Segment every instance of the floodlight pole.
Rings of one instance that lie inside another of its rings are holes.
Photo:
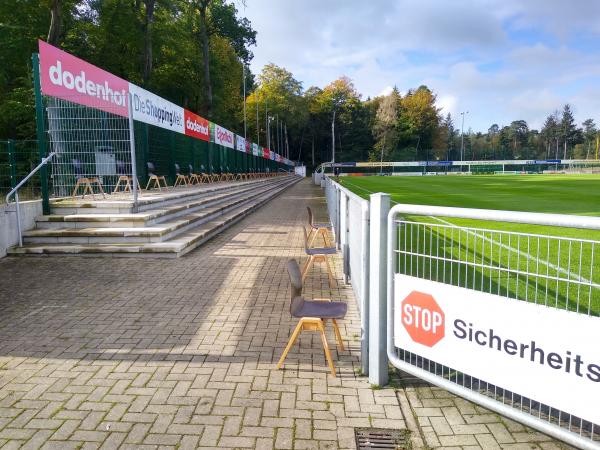
[[[464,116],[469,113],[469,111],[465,111],[460,113],[462,117],[461,132],[461,161],[463,161],[464,157],[464,131],[463,133],[464,127]]]
[[[246,82],[245,73],[245,65],[243,62],[243,104],[244,124],[244,139],[248,138],[247,137],[247,130],[246,111],[246,85],[245,80]]]
[[[335,119],[336,111],[334,108],[333,112],[332,125],[331,124],[332,132],[332,163],[335,163]]]

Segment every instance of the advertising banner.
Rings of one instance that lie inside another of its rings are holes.
[[[129,90],[133,97],[132,100],[133,116],[134,120],[178,132],[184,134],[184,112],[183,108],[168,101],[150,92],[129,82]]]
[[[122,116],[128,116],[127,100],[129,88],[128,82],[59,49],[39,40],[41,90],[44,95],[60,98],[78,104],[91,107]]]
[[[191,112],[187,110],[184,110],[185,132],[186,135],[202,140],[210,142],[210,132],[209,121],[196,114]]]
[[[404,275],[396,274],[394,278],[394,342],[395,346],[485,381],[595,423],[600,422],[600,318],[479,292]]]
[[[240,151],[241,152],[245,152],[246,150],[246,141],[243,137],[236,135],[236,150]]]
[[[271,156],[269,151],[240,137],[236,140],[234,133],[195,114],[134,84],[120,78],[40,40],[39,41],[41,90],[43,95],[59,98],[81,105],[101,110],[124,117],[128,117],[129,107],[128,96],[132,96],[131,109],[135,120],[183,134],[201,140],[213,142],[223,146],[266,158],[274,159],[276,155]]]
[[[220,145],[230,148],[234,148],[234,133],[214,123],[214,142]]]

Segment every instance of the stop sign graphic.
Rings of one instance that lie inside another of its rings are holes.
[[[444,313],[433,297],[428,294],[416,291],[412,291],[402,302],[401,311],[401,321],[413,341],[429,347],[432,347],[444,337],[445,333],[445,320]]]

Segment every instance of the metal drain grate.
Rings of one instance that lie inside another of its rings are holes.
[[[387,449],[402,450],[410,448],[410,432],[407,430],[399,430],[370,428],[355,428],[355,434],[357,450],[380,449]]]

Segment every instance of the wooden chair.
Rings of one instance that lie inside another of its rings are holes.
[[[213,165],[212,167],[211,165],[211,175],[210,173],[211,181],[214,182],[219,182],[221,177],[221,174],[216,172]]]
[[[146,190],[148,190],[152,181],[154,186],[154,187],[158,187],[159,191],[161,190],[161,180],[164,184],[164,186],[167,190],[168,188],[167,182],[165,176],[160,176],[155,174],[155,165],[151,162],[147,162],[148,174],[148,178],[149,176],[148,182],[146,186]]]
[[[302,331],[317,331],[321,334],[321,338],[326,359],[332,376],[336,376],[335,370],[325,332],[325,325],[327,320],[331,320],[332,322],[337,342],[341,351],[345,350],[343,342],[337,321],[344,318],[347,312],[347,304],[343,302],[333,302],[329,299],[319,299],[307,300],[302,297],[302,288],[303,284],[302,277],[298,263],[293,258],[287,262],[287,268],[291,286],[290,307],[290,314],[299,321],[292,334],[281,356],[277,365],[277,369],[281,368],[289,351]]]
[[[188,170],[189,172],[187,176],[188,178],[188,183],[189,185],[200,184],[201,182],[201,174],[199,174],[195,173],[192,163],[188,165]]]
[[[76,180],[76,183],[71,197],[75,197],[77,194],[80,186],[83,186],[82,197],[83,199],[87,193],[88,193],[95,197],[95,194],[92,188],[92,184],[97,185],[100,192],[103,196],[103,198],[106,198],[105,192],[104,192],[101,181],[98,177],[89,177],[84,174],[82,163],[79,159],[73,159],[72,162],[73,169]]]
[[[181,173],[180,165],[177,163],[174,164],[176,179],[173,187],[177,187],[179,185],[183,186],[187,186],[188,184],[188,177],[185,175]]]
[[[304,226],[302,226],[304,236],[305,248],[305,252],[308,257],[308,259],[302,271],[302,280],[304,281],[308,273],[309,269],[313,266],[315,262],[321,262],[326,264],[328,275],[329,285],[331,288],[335,284],[335,280],[329,259],[329,256],[336,254],[336,248],[332,247],[310,248],[308,242],[308,235]]]
[[[332,224],[327,222],[314,222],[314,217],[311,208],[307,206],[308,216],[308,223],[311,228],[309,234],[309,246],[312,246],[316,236],[320,234],[323,238],[324,244],[327,248],[331,246],[329,242],[328,235],[328,231],[333,229]]]
[[[200,176],[200,180],[202,183],[207,182],[205,183],[210,183],[212,182],[212,178],[211,175],[206,172],[205,169],[204,165],[201,165],[200,168],[201,171]]]
[[[113,193],[124,192],[132,192],[133,176],[129,175],[124,162],[117,160],[116,165],[117,173],[119,177],[115,186]],[[141,194],[141,187],[138,179],[136,178],[135,182],[136,182],[138,190]],[[123,191],[120,190],[121,185],[123,186]]]

